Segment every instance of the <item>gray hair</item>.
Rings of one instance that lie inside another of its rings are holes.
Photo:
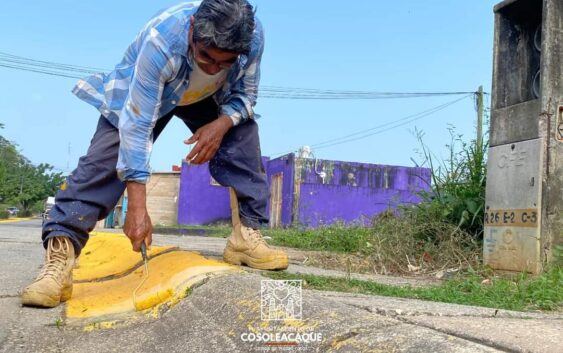
[[[197,42],[199,42],[206,46],[215,47],[219,49],[247,55],[250,53],[254,28],[255,30],[255,13],[253,7],[249,4],[247,0],[204,0],[195,14],[193,38]]]

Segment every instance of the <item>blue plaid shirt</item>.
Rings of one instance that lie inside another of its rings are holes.
[[[72,91],[76,96],[95,107],[119,130],[120,140],[119,155],[116,169],[121,180],[146,183],[150,175],[149,161],[152,148],[152,132],[157,120],[173,110],[184,94],[188,86],[193,63],[188,59],[188,33],[190,25],[190,18],[196,11],[201,1],[180,4],[161,12],[147,24],[128,48],[122,60],[112,72],[96,74],[79,81]],[[260,75],[260,64],[264,43],[263,29],[258,19],[249,55],[241,55],[236,63],[229,70],[226,82],[222,88],[213,95],[220,108],[220,114],[230,116],[235,126],[247,119],[254,119],[253,108],[256,102]]]

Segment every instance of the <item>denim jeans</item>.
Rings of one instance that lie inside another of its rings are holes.
[[[119,145],[119,130],[101,116],[87,153],[79,159],[78,166],[67,178],[65,183],[56,194],[55,203],[43,226],[42,239],[46,249],[48,239],[55,236],[67,236],[72,240],[77,256],[86,244],[90,233],[98,220],[105,219],[115,206],[126,188],[126,184],[117,177],[116,167]],[[209,170],[214,179],[223,186],[232,187],[236,192],[239,203],[241,221],[245,226],[257,228],[268,223],[266,208],[269,192],[267,180],[261,158],[258,127],[254,120],[249,120],[230,129],[224,137],[220,147],[213,159],[209,163]],[[218,107],[211,97],[191,105],[176,107],[173,111],[158,120],[153,131],[153,139],[156,140],[169,121],[175,116],[181,119],[192,132],[218,118]]]

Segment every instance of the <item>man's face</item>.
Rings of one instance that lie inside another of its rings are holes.
[[[213,47],[207,47],[193,40],[193,16],[192,19],[192,24],[190,28],[190,46],[193,51],[194,59],[199,67],[206,73],[209,75],[214,75],[223,70],[228,70],[237,61],[239,54],[223,50]]]

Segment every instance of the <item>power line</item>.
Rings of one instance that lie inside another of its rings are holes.
[[[331,147],[342,144],[357,141],[375,135],[383,133],[388,131],[408,124],[433,114],[472,96],[471,94],[462,97],[421,112],[404,117],[366,130],[362,130],[354,133],[315,144],[310,146],[314,149],[321,149]],[[296,151],[295,150],[272,154],[273,157],[284,155]]]
[[[56,76],[68,78],[76,78],[78,79],[82,77],[68,74],[49,71],[30,68],[21,67],[12,65],[8,65],[4,64],[0,61],[0,67],[10,68],[23,71],[27,71],[32,72]]]
[[[382,128],[399,123],[404,122],[409,123],[411,122],[427,116],[444,109],[451,105],[456,103],[470,96],[471,95],[468,95],[429,109],[415,114],[409,115],[405,117],[389,122],[380,125],[366,130],[362,130],[342,137],[326,141],[312,145],[315,148],[319,148],[325,145],[340,141],[341,140],[346,140],[356,136],[365,134],[373,131],[377,131]]]
[[[280,99],[301,100],[373,100],[394,99],[417,98],[426,98],[442,96],[447,96],[465,94],[472,94],[475,92],[451,93],[429,94],[404,94],[398,93],[394,95],[380,95],[376,94],[370,95],[332,95],[320,94],[316,95],[306,94],[296,94],[289,92],[285,94],[270,94],[267,89],[260,88],[261,90],[267,93],[261,93],[258,95],[262,98]]]
[[[450,92],[385,92],[350,90],[339,90],[270,86],[264,85],[260,87],[259,98],[276,99],[305,100],[368,100],[391,99],[422,98],[445,96],[473,94],[475,92],[466,92],[462,91]],[[110,71],[110,70],[92,67],[66,64],[42,60],[38,60],[21,56],[11,54],[4,52],[0,52],[0,67],[61,77],[78,79],[83,78],[80,74],[91,74]]]
[[[16,60],[22,60],[31,63],[43,64],[48,65],[53,67],[66,68],[72,68],[82,70],[88,73],[94,73],[108,71],[107,69],[103,69],[94,67],[73,65],[54,62],[48,61],[38,60],[21,56],[15,55],[0,51],[0,60],[9,59]]]
[[[406,125],[410,123],[418,120],[442,110],[460,101],[470,97],[470,95],[465,96],[443,105],[438,108],[419,116],[400,123],[398,123],[385,129],[377,131],[354,138],[341,141],[326,145],[324,145],[314,148],[319,149],[326,148],[342,144],[359,140],[375,135]]]
[[[367,138],[405,125],[435,113],[471,96],[476,96],[476,92],[457,91],[451,92],[386,92],[351,90],[341,90],[306,88],[271,86],[264,85],[260,87],[260,98],[300,100],[360,100],[365,99],[369,100],[388,99],[423,98],[463,95],[463,97],[454,100],[415,114],[409,115],[405,117],[367,129],[311,145],[315,149],[322,149]],[[37,60],[0,51],[0,67],[60,77],[78,79],[84,78],[81,74],[89,75],[102,72],[106,72],[111,70],[92,67],[66,64],[42,60]],[[295,151],[293,150],[282,153],[274,154],[274,156],[283,155]]]
[[[339,93],[362,94],[370,94],[374,93],[391,95],[398,94],[395,92],[375,92],[371,91],[351,90],[335,90],[327,89],[305,88],[290,87],[274,86],[267,86],[272,90],[285,90],[300,91],[316,93],[336,93],[341,94]],[[453,94],[474,93],[472,92],[447,92],[413,93],[404,92],[400,94],[432,94],[430,95],[439,94]]]

